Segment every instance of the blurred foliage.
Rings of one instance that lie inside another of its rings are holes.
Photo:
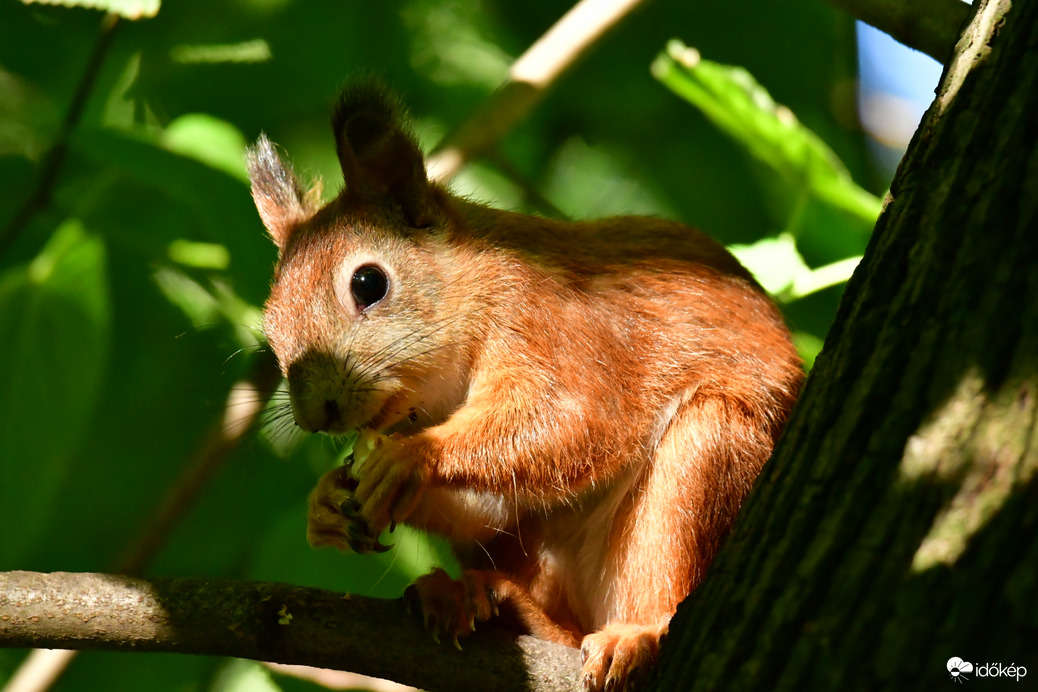
[[[780,300],[788,303],[847,280],[861,256],[856,254],[864,245],[880,212],[880,200],[857,185],[835,153],[786,108],[775,103],[765,89],[743,68],[726,66],[702,59],[699,52],[674,39],[652,65],[653,74],[670,89],[700,109],[709,120],[741,146],[763,166],[773,207],[788,216],[785,228],[775,237],[765,237],[750,245],[730,245],[730,249],[755,274],[761,285]],[[804,248],[810,256],[835,260],[824,266],[812,269],[802,257]],[[823,210],[830,223],[819,225],[817,215],[809,215],[807,210]]]
[[[302,176],[327,180],[325,196],[334,195],[339,179],[326,108],[349,75],[375,71],[405,95],[426,149],[470,114],[505,76],[509,64],[568,8],[568,3],[461,0],[366,3],[342,0],[69,1],[52,4],[0,3],[0,356],[5,365],[0,399],[0,569],[111,570],[221,423],[231,387],[250,373],[262,346],[259,317],[275,255],[249,198],[241,150],[263,130],[284,147]],[[658,0],[639,11],[567,74],[532,116],[503,141],[496,156],[470,164],[455,181],[455,190],[507,208],[590,217],[632,212],[665,215],[698,226],[736,249],[769,288],[784,298],[788,318],[808,359],[818,350],[835,310],[840,280],[864,245],[884,182],[869,168],[855,123],[853,23],[821,3],[693,2]],[[289,435],[283,418],[258,435],[250,433],[203,488],[145,572],[269,579],[390,597],[430,565],[447,559],[444,547],[406,530],[395,533],[396,549],[372,559],[312,551],[304,544],[306,497],[317,476],[342,454],[326,440]],[[155,690],[304,689],[305,684],[271,676],[254,666],[186,656],[80,655],[57,689]],[[37,188],[100,36],[103,14],[92,7],[105,7],[137,21],[121,20],[94,77],[44,206],[18,216]],[[0,651],[0,681],[14,669],[24,652]],[[717,63],[688,61],[677,36]],[[696,108],[669,92],[649,72],[657,58],[656,75]]]

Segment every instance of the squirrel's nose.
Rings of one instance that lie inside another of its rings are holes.
[[[325,400],[324,407],[325,418],[324,425],[319,428],[319,430],[327,429],[330,425],[339,422],[341,415],[337,400]]]
[[[293,408],[293,412],[297,426],[309,432],[325,432],[341,423],[341,412],[337,401],[328,399],[321,404],[312,402],[317,405],[306,405],[301,403]]]
[[[289,365],[286,373],[289,385],[289,396],[296,425],[307,432],[330,432],[339,433],[344,422],[346,412],[339,403],[336,390],[338,362],[328,354],[320,352],[308,352],[299,357]]]

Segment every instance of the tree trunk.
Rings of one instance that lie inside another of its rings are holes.
[[[836,321],[786,432],[705,581],[678,611],[650,689],[676,689],[931,689],[952,679],[948,659],[959,656],[974,669],[958,668],[959,677],[1038,677],[1038,353],[1038,2],[980,0],[935,100],[900,167],[868,251],[847,290]]]

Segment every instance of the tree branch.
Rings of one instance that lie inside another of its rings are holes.
[[[488,626],[464,642],[462,652],[447,644],[436,644],[413,618],[403,617],[403,602],[379,600],[275,583],[169,578],[141,578],[95,573],[41,573],[18,571],[0,573],[0,646],[163,652],[226,656],[347,670],[417,686],[427,690],[546,692],[578,689],[579,665],[577,650]]]
[[[886,33],[905,45],[925,53],[943,64],[947,64],[953,53],[957,41],[970,9],[969,5],[959,0],[847,0],[826,0],[829,4]]]
[[[487,152],[537,104],[547,90],[596,42],[644,0],[581,0],[528,49],[511,67],[508,79],[472,116],[444,138],[429,157],[427,167],[430,178],[439,182],[451,179],[466,162]]]
[[[56,139],[42,162],[40,175],[35,188],[0,234],[0,256],[7,251],[36,214],[45,209],[50,204],[52,193],[68,152],[69,138],[78,123],[98,77],[121,19],[115,12],[109,12],[102,19],[97,41],[78,84]]]

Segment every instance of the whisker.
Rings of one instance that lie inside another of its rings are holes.
[[[494,571],[498,571],[497,570],[496,562],[491,554],[481,541],[475,540],[475,544],[482,550],[487,557]]]
[[[243,353],[246,349],[243,347],[238,349],[233,352],[224,360],[222,364],[226,365],[237,356]]]
[[[366,366],[374,361],[392,361],[395,357],[408,348],[417,344],[437,334],[447,328],[481,310],[483,308],[464,314],[455,316],[444,320],[427,331],[423,332],[418,328],[397,338],[359,361],[360,366]],[[397,364],[411,360],[410,356],[395,362]]]
[[[529,556],[524,545],[521,533],[521,527],[519,515],[519,505],[516,472],[512,468],[511,477],[512,475],[513,495],[513,503],[515,510],[516,531],[519,544],[524,556]]]
[[[392,570],[399,556],[399,550],[394,550],[390,561],[383,572],[374,583],[369,586],[368,591],[373,591],[386,577]]]

